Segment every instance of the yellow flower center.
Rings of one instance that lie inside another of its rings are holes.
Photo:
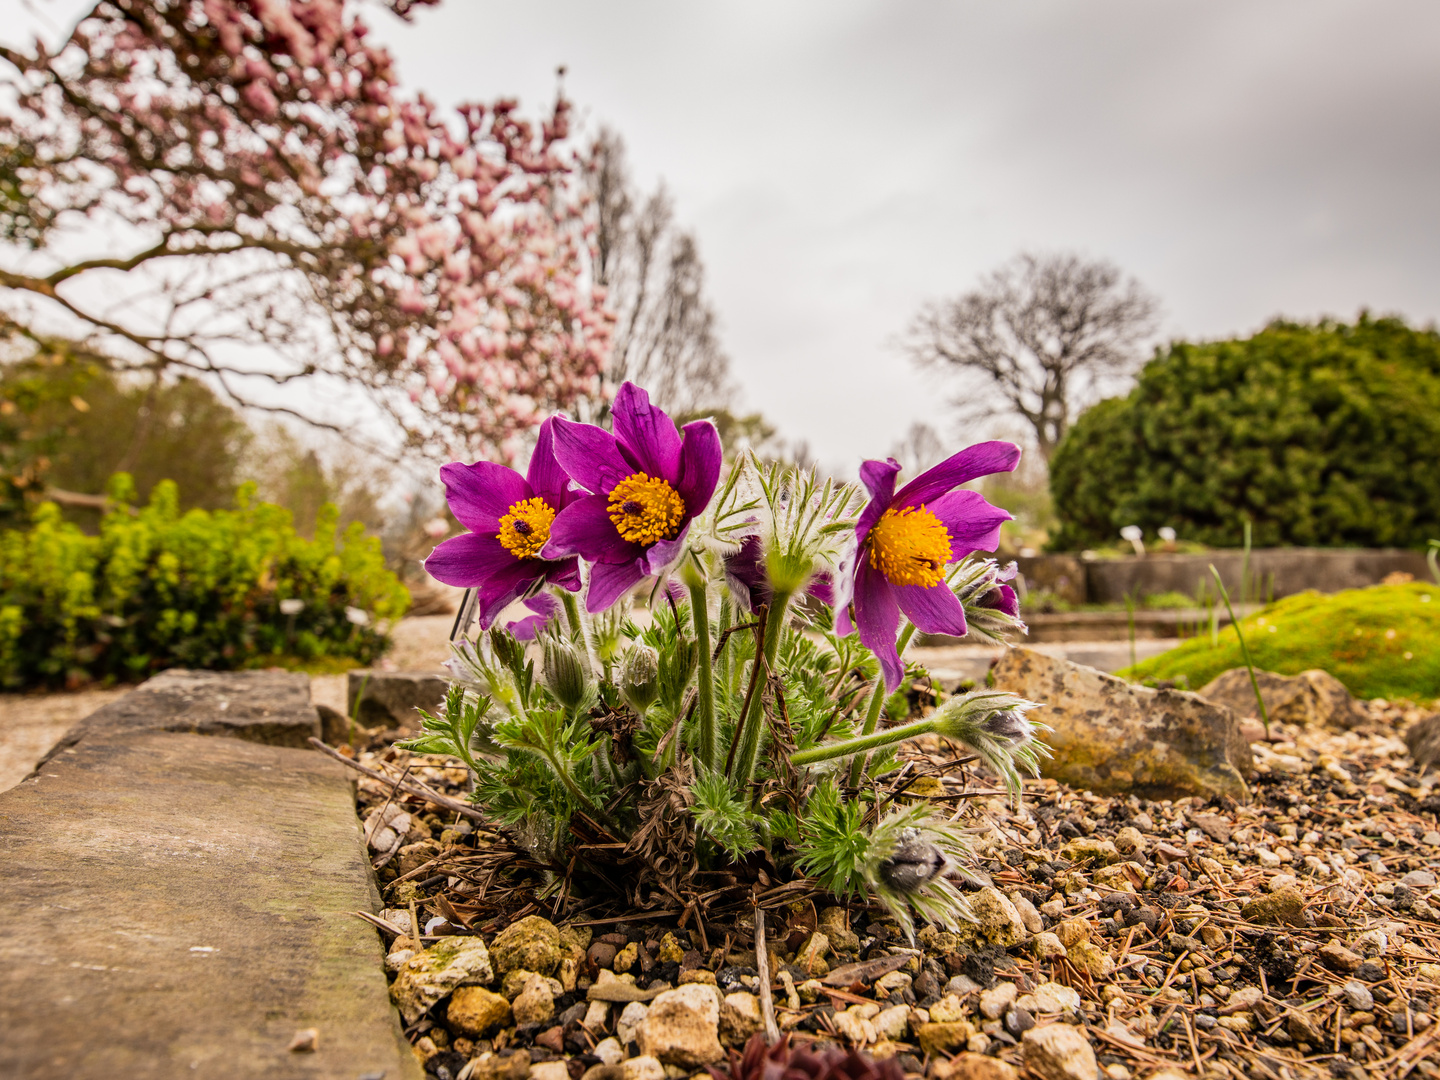
[[[622,538],[635,543],[648,544],[671,539],[678,533],[685,513],[684,501],[671,485],[662,479],[637,472],[617,483],[610,493],[607,507],[608,515]]]
[[[537,496],[511,505],[506,514],[500,520],[499,540],[506,549],[519,558],[539,558],[539,553],[549,539],[551,525],[557,512]]]
[[[903,586],[910,585],[933,586],[943,580],[945,567],[952,559],[952,549],[948,532],[943,523],[923,506],[886,510],[868,536],[870,565],[880,571],[891,584]]]

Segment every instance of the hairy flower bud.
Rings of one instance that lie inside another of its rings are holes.
[[[561,705],[568,710],[575,710],[585,701],[590,689],[586,661],[576,648],[567,642],[551,639],[544,642],[543,677],[546,688]]]
[[[908,894],[916,892],[945,871],[948,865],[947,858],[937,845],[927,839],[916,828],[908,827],[901,831],[898,844],[892,854],[880,864],[879,873],[885,883],[899,892]]]
[[[620,687],[622,695],[631,708],[638,714],[643,715],[659,695],[659,654],[655,649],[641,642],[635,642],[626,650],[620,665]]]
[[[1014,744],[1024,743],[1033,736],[1033,727],[1020,712],[1012,709],[995,712],[983,722],[981,726],[984,732],[994,738]]]

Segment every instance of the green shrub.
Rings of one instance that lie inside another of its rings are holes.
[[[337,537],[335,508],[322,512],[313,541],[296,535],[288,510],[255,500],[253,484],[240,487],[233,510],[178,512],[175,484],[158,483],[144,509],[132,509],[133,485],[123,473],[110,482],[114,508],[105,515],[96,537],[63,520],[55,503],[40,504],[29,529],[0,532],[0,685],[7,687],[138,680],[169,666],[228,669],[252,666],[282,654],[308,660],[347,655],[368,665],[388,646],[382,623],[402,616],[410,597],[384,564],[379,542],[355,523]],[[303,600],[304,607],[292,617],[281,612],[282,600]]]
[[[1256,667],[1290,676],[1314,667],[1330,672],[1358,696],[1427,700],[1440,698],[1440,585],[1420,583],[1341,591],[1330,596],[1309,592],[1285,598],[1242,621],[1241,627]],[[1234,628],[1221,629],[1215,646],[1206,632],[1174,649],[1117,673],[1131,680],[1184,678],[1196,690],[1221,673],[1244,664]]]
[[[1176,343],[1146,366],[1130,396],[1101,402],[1076,421],[1052,460],[1051,488],[1059,524],[1050,547],[1066,551],[1115,543],[1120,527],[1137,524],[1152,536],[1160,526],[1173,526],[1182,539],[1217,546],[1237,546],[1244,519],[1252,521],[1256,546],[1421,546],[1440,531],[1440,333],[1409,328],[1401,320],[1361,318],[1354,326],[1330,322],[1311,325],[1277,322],[1249,339],[1201,344]]]

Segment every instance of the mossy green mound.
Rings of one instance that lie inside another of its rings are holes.
[[[1286,598],[1241,621],[1255,667],[1288,675],[1316,667],[1332,673],[1358,698],[1405,698],[1424,701],[1440,698],[1440,585],[1416,583],[1347,590],[1331,595],[1308,592]],[[1245,665],[1234,628],[1224,628],[1213,646],[1208,633],[1118,673],[1130,680],[1185,680],[1196,690],[1227,669]]]

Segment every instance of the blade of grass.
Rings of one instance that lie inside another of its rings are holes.
[[[1237,636],[1250,679],[1264,729],[1268,740],[1270,733],[1268,715],[1258,684],[1254,666],[1238,620],[1234,612],[1226,589],[1218,571],[1212,563],[1210,569]]]

